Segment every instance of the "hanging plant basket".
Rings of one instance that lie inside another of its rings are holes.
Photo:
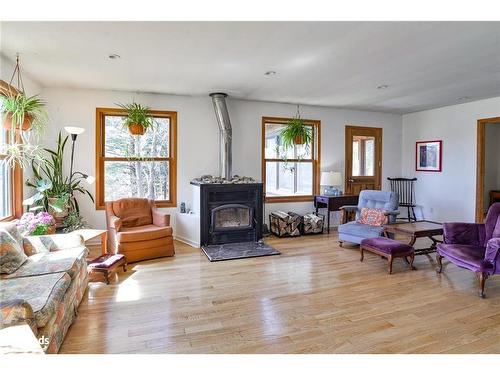
[[[21,129],[23,131],[28,131],[31,127],[32,121],[32,117],[28,115],[26,115],[25,114],[23,123],[20,127],[19,124],[16,124],[15,129],[17,130]],[[4,129],[9,130],[13,129],[12,122],[12,113],[6,113],[5,118],[3,125]]]
[[[313,139],[312,129],[304,123],[304,121],[299,118],[294,118],[282,129],[280,133],[281,139],[282,144],[286,149],[291,148],[295,145],[310,145]]]
[[[20,131],[26,131],[30,130],[38,136],[42,134],[47,124],[47,114],[44,101],[39,98],[38,95],[30,96],[26,95],[20,69],[19,56],[16,57],[16,65],[7,89],[1,92],[2,99],[0,109],[3,119],[3,128],[9,130],[13,133]],[[13,83],[17,76],[17,88],[14,88]]]
[[[305,143],[304,137],[302,136],[295,136],[294,139],[294,143],[297,145],[301,145]]]
[[[124,127],[127,128],[132,135],[142,135],[149,129],[154,127],[154,122],[150,112],[150,108],[146,106],[134,102],[129,104],[121,104],[117,103],[118,106],[125,110],[126,114],[124,117]]]
[[[146,129],[145,128],[143,125],[136,123],[132,123],[128,125],[128,129],[129,131],[132,135],[142,135],[144,134]]]

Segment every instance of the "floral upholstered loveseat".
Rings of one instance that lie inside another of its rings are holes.
[[[63,341],[68,329],[75,319],[78,307],[88,284],[86,257],[88,253],[81,236],[70,234],[22,237],[13,223],[0,223],[0,328],[20,324],[28,324],[39,339],[41,343],[49,343],[41,346],[46,353],[57,353]]]

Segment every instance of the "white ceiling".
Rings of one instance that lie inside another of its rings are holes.
[[[237,98],[405,113],[457,103],[459,97],[466,101],[500,95],[500,22],[100,22],[1,22],[1,51],[6,58],[13,59],[19,51],[23,69],[37,79],[43,86],[123,90],[192,95],[205,95],[214,91],[223,91]],[[109,60],[110,52],[122,55],[120,60]],[[269,69],[278,72],[273,76],[264,75]],[[378,85],[389,85],[386,90],[377,90]]]

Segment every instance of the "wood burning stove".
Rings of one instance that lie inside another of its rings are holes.
[[[259,241],[262,237],[263,209],[263,183],[222,184],[207,184],[191,182],[194,185],[198,185],[200,190],[200,241],[202,246],[229,243]]]

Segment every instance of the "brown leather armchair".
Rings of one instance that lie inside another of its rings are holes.
[[[170,215],[159,211],[156,206],[153,200],[142,198],[124,198],[111,202],[106,202],[106,218],[108,233],[108,251],[114,253],[120,253],[125,255],[128,262],[133,262],[167,256],[172,256],[175,254],[173,241],[173,232],[170,226]]]

